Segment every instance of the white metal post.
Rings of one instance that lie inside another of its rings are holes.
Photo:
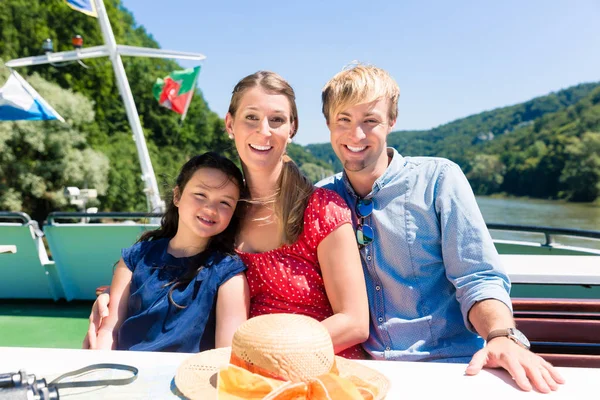
[[[164,200],[161,199],[156,179],[148,151],[144,135],[135,104],[120,55],[117,51],[117,44],[102,0],[94,0],[96,4],[98,19],[105,44],[108,48],[120,94],[123,99],[128,119],[131,127],[139,158],[146,195],[150,204],[151,212],[165,212]]]

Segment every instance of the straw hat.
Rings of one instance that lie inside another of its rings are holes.
[[[198,353],[185,360],[179,368],[175,377],[175,385],[188,399],[217,399],[217,379],[220,370],[230,365],[230,361],[237,360],[236,365],[253,369],[255,373],[283,381],[304,382],[336,370],[341,378],[348,378],[354,377],[376,388],[376,400],[383,399],[388,390],[390,382],[384,375],[362,364],[334,355],[333,345],[329,333],[323,325],[314,319],[306,316],[293,314],[271,314],[253,317],[240,326],[233,336],[232,348],[222,348]]]

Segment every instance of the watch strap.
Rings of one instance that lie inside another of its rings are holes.
[[[490,332],[487,337],[486,341],[488,342],[493,339],[499,337],[505,337],[509,338],[511,336],[511,332],[510,329],[512,328],[508,328],[504,329],[497,329]]]
[[[499,329],[491,331],[488,335],[486,341],[488,342],[493,339],[499,337],[506,337],[510,339],[522,347],[526,349],[530,349],[531,345],[527,338],[522,332],[515,328],[506,328],[504,329]]]

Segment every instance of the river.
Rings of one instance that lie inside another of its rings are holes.
[[[478,196],[477,201],[486,223],[494,223],[569,228],[600,231],[600,205],[587,203],[572,203],[560,201],[517,198],[502,198]],[[568,238],[560,238],[559,243],[580,245],[600,249],[600,240],[585,240],[579,241]],[[494,237],[500,239],[510,239],[503,233],[491,232]],[[538,241],[543,241],[543,235],[529,235],[530,238],[536,237]]]

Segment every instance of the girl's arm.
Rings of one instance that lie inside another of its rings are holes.
[[[215,344],[215,348],[231,346],[234,333],[239,326],[248,319],[250,299],[249,288],[245,273],[241,273],[234,276],[220,286],[218,290],[216,313],[216,321]]]
[[[127,311],[132,273],[128,268],[122,259],[120,259],[115,269],[110,287],[110,294],[109,315],[102,319],[98,332],[97,342],[95,348],[100,349],[115,349],[118,341],[117,333],[120,326],[127,316]]]
[[[319,261],[327,295],[333,310],[334,315],[322,321],[332,337],[335,353],[365,341],[369,335],[369,313],[368,300],[365,281],[359,253],[353,229],[351,224],[347,223],[338,227],[322,240],[317,249],[317,253]]]

